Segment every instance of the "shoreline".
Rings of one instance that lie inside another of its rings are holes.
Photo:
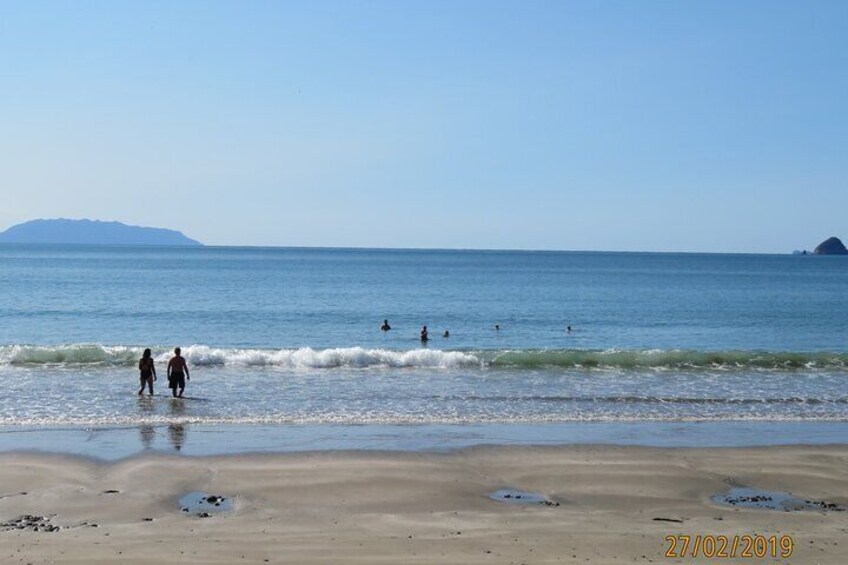
[[[5,561],[76,563],[282,563],[398,563],[655,563],[668,561],[666,535],[790,536],[794,549],[790,559],[769,559],[773,562],[842,564],[848,536],[848,512],[829,510],[787,512],[726,506],[711,498],[739,485],[784,492],[840,505],[848,505],[848,445],[715,448],[659,448],[628,446],[573,445],[569,446],[479,446],[444,453],[335,451],[194,457],[148,453],[117,461],[95,461],[65,454],[0,453],[0,522],[7,524],[23,514],[43,519],[41,530],[0,528]],[[198,491],[228,498],[233,510],[204,517],[181,511],[180,496]],[[502,502],[488,496],[505,487],[537,493],[552,504]]]
[[[232,455],[350,451],[439,453],[484,446],[517,446],[554,447],[586,445],[667,448],[735,448],[792,445],[799,446],[848,445],[848,422],[824,422],[714,421],[706,422],[580,422],[540,424],[446,424],[416,425],[250,424],[211,425],[174,423],[157,425],[86,427],[40,427],[0,426],[0,454],[10,452],[29,452],[77,455],[99,460],[115,461],[150,453],[173,454],[197,457]]]

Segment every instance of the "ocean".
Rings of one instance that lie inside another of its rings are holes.
[[[170,248],[0,245],[0,449],[43,448],[124,455],[148,448],[198,453],[298,448],[435,448],[482,443],[549,443],[579,441],[685,445],[836,442],[848,441],[848,293],[848,258],[821,256],[561,252],[256,248]],[[164,369],[174,346],[181,346],[192,373],[184,401],[170,399]],[[138,396],[138,359],[146,346],[153,350],[159,377],[154,398]],[[417,336],[426,324],[432,339],[423,345]],[[392,331],[379,331],[384,318]]]

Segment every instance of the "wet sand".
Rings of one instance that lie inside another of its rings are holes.
[[[473,448],[447,453],[405,452],[327,452],[225,456],[200,458],[150,454],[108,463],[66,456],[26,453],[0,454],[0,524],[0,563],[507,563],[709,563],[717,560],[666,557],[666,535],[791,535],[796,547],[789,559],[722,559],[717,561],[843,564],[848,550],[848,512],[828,511],[789,512],[721,506],[710,499],[737,484],[848,506],[848,446],[791,446],[752,448],[664,448],[593,446],[533,447],[510,446]],[[181,510],[179,498],[194,490],[224,496],[233,503],[232,510],[201,517]],[[488,496],[500,489],[517,489],[541,495],[552,504],[500,502]]]

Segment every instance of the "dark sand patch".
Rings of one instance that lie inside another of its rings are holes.
[[[7,531],[17,530],[22,531],[45,532],[54,532],[58,531],[62,528],[56,525],[50,524],[51,516],[22,515],[0,524],[0,529]]]
[[[770,491],[748,487],[733,487],[727,493],[715,495],[710,499],[718,504],[740,508],[749,508],[782,511],[807,511],[814,510],[843,512],[845,508],[837,504],[819,500],[802,499],[786,492]]]
[[[213,514],[231,511],[233,507],[232,499],[218,495],[211,495],[207,493],[199,491],[193,491],[182,496],[179,500],[181,511],[185,513],[193,514],[199,517],[209,517]]]
[[[542,494],[514,489],[501,489],[489,495],[489,498],[496,501],[513,504],[519,504],[553,506],[559,506],[559,503],[552,501]]]

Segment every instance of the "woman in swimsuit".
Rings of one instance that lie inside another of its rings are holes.
[[[156,375],[154,362],[151,356],[151,350],[148,348],[144,350],[142,358],[139,360],[140,382],[141,387],[138,394],[142,395],[146,384],[150,395],[153,395],[153,382],[157,379]]]

